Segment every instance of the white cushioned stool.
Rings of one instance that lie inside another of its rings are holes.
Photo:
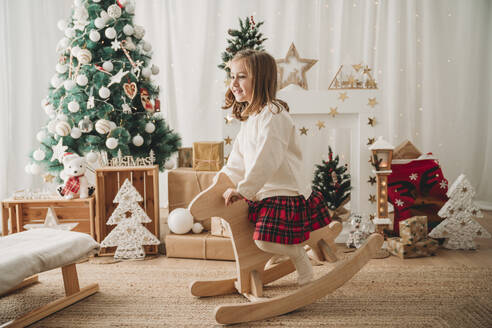
[[[38,308],[21,317],[1,325],[1,327],[24,327],[99,291],[99,285],[95,283],[80,289],[75,263],[76,262],[99,251],[99,244],[90,236],[83,233],[44,228],[39,228],[0,237],[0,295],[8,294],[15,290],[39,281],[35,274],[61,267],[66,296]]]

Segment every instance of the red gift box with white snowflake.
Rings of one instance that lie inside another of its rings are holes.
[[[416,215],[420,216],[424,215],[428,217],[428,231],[432,230],[442,219],[436,214],[448,199],[446,195],[448,188],[448,183],[443,174],[438,161],[430,153],[417,159],[392,161],[392,172],[388,178],[388,196],[389,202],[394,206],[394,231],[399,234],[399,222]]]

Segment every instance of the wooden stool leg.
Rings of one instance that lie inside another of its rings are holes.
[[[262,297],[263,295],[263,283],[258,272],[259,271],[253,270],[255,271],[252,271],[250,276],[251,280],[251,293],[256,297]]]
[[[64,284],[65,292],[66,296],[69,296],[80,291],[78,277],[75,264],[69,264],[71,265],[63,266],[62,268],[62,272]]]

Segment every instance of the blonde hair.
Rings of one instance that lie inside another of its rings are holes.
[[[237,102],[230,88],[229,87],[225,95],[225,105],[221,108],[226,109],[232,108],[232,112],[235,118],[241,121],[245,121],[251,114],[260,113],[263,108],[268,105],[271,111],[271,104],[277,108],[277,113],[283,110],[289,111],[289,107],[287,103],[281,100],[276,98],[277,84],[277,68],[275,60],[271,55],[266,52],[249,49],[245,49],[238,52],[231,61],[243,60],[248,74],[252,76],[252,98],[251,103],[243,102]]]

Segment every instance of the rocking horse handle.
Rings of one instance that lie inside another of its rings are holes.
[[[231,226],[234,219],[246,217],[248,208],[247,204],[243,201],[237,201],[228,206],[225,205],[225,201],[222,196],[225,191],[229,188],[233,188],[236,186],[225,173],[220,172],[212,185],[197,195],[191,202],[188,207],[188,208],[196,221],[201,221],[211,217],[220,217],[227,221]]]

